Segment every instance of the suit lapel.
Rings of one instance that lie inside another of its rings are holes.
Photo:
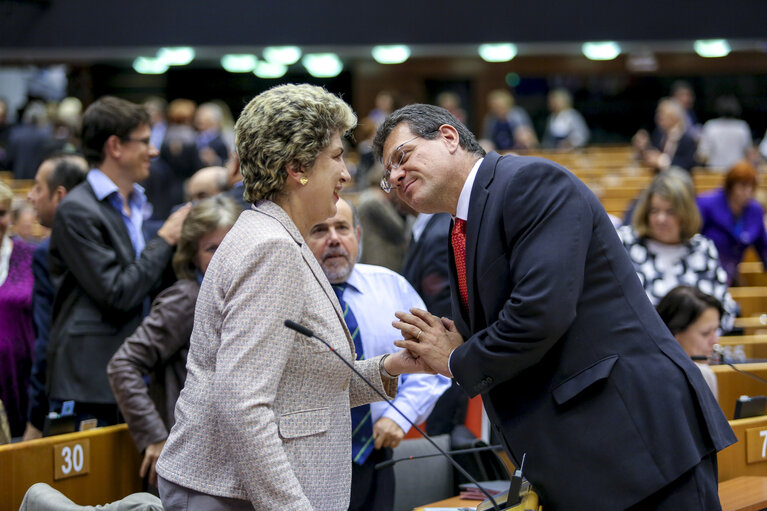
[[[121,213],[116,210],[109,202],[108,198],[99,201],[89,183],[87,183],[89,192],[100,211],[100,215],[112,236],[114,240],[114,246],[124,261],[129,262],[136,260],[136,252],[131,241],[126,225]]]
[[[477,280],[476,265],[479,234],[489,193],[488,188],[493,180],[497,162],[501,157],[496,153],[489,153],[483,161],[478,170],[472,190],[469,205],[469,212],[466,227],[466,272],[468,303],[468,322],[473,331],[475,322],[477,289],[476,290]]]
[[[299,246],[302,257],[312,272],[315,278],[332,304],[343,327],[351,353],[355,354],[353,340],[347,326],[338,300],[326,276],[322,270],[314,255],[308,247],[304,239],[291,219],[283,209],[271,201],[263,200],[254,204],[253,209],[272,217],[280,223]],[[327,341],[333,344],[333,339]]]

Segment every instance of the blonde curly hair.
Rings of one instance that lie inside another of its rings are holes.
[[[272,200],[282,192],[287,178],[287,165],[293,163],[309,168],[313,165],[319,153],[328,146],[333,135],[339,132],[343,135],[356,125],[356,117],[349,105],[323,88],[306,84],[286,84],[269,89],[253,98],[244,109],[235,126],[235,141],[244,187],[244,198],[249,202],[265,199]]]

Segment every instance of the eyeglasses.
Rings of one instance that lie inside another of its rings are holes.
[[[127,137],[120,139],[124,142],[134,142],[141,143],[147,146],[150,146],[151,142],[151,141],[150,137],[143,138],[139,139],[136,139]]]
[[[389,193],[393,187],[393,186],[390,180],[391,171],[400,167],[404,162],[407,157],[408,151],[402,148],[407,144],[422,136],[418,135],[398,145],[393,151],[388,164],[385,168],[384,174],[380,182],[380,187],[384,192]],[[438,131],[437,129],[426,134],[429,135]]]

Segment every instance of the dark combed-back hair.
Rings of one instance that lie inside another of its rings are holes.
[[[703,292],[695,286],[677,286],[661,299],[656,308],[660,316],[673,335],[683,332],[701,316],[706,309],[713,308],[719,312],[720,319],[724,312],[723,306],[719,300]]]
[[[46,183],[51,194],[61,185],[68,192],[80,183],[86,178],[88,170],[88,166],[83,156],[75,153],[58,153],[50,156],[45,160],[53,163],[53,170],[47,176]]]
[[[376,158],[381,161],[385,142],[393,130],[401,123],[405,122],[412,133],[425,139],[435,139],[438,135],[438,129],[443,125],[449,125],[455,128],[459,135],[459,146],[469,152],[484,156],[485,152],[479,144],[475,136],[469,129],[447,110],[441,107],[425,104],[411,104],[395,111],[387,117],[383,124],[379,127],[373,142],[373,148]]]
[[[105,160],[104,146],[108,138],[113,135],[121,139],[126,139],[132,131],[142,125],[150,126],[150,117],[148,112],[144,107],[116,97],[106,96],[101,98],[88,107],[83,115],[82,126],[82,142],[83,152],[90,165],[98,165]]]

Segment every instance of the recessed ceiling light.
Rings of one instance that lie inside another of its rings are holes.
[[[260,78],[265,79],[275,79],[284,76],[288,68],[282,64],[261,61],[255,66],[254,74]]]
[[[288,66],[297,62],[300,58],[302,53],[299,47],[295,46],[275,46],[273,47],[266,47],[263,51],[263,58],[270,63],[281,64]]]
[[[302,63],[307,70],[313,77],[322,78],[328,78],[337,76],[343,70],[343,65],[338,56],[334,53],[318,53],[316,54],[308,54],[303,57]]]
[[[162,74],[166,72],[168,68],[168,65],[157,58],[151,57],[137,57],[133,62],[133,69],[140,74]]]
[[[251,54],[226,54],[221,59],[221,66],[227,71],[233,73],[244,73],[253,71],[258,63],[256,56]]]
[[[488,62],[506,62],[512,60],[517,54],[517,48],[515,44],[511,43],[495,43],[491,44],[483,44],[479,46],[478,53],[482,59]]]
[[[727,40],[723,39],[713,39],[709,40],[696,40],[694,44],[694,48],[697,54],[702,57],[707,58],[725,57],[731,52],[731,48]]]
[[[380,45],[373,48],[371,53],[374,59],[381,64],[398,64],[406,61],[410,57],[411,51],[407,45]]]
[[[157,58],[161,61],[170,66],[181,66],[189,64],[195,58],[195,50],[190,47],[168,47],[166,48],[161,48],[157,54]]]
[[[621,52],[620,46],[615,41],[606,41],[602,42],[587,42],[582,45],[582,53],[589,59],[603,61],[615,59]]]

